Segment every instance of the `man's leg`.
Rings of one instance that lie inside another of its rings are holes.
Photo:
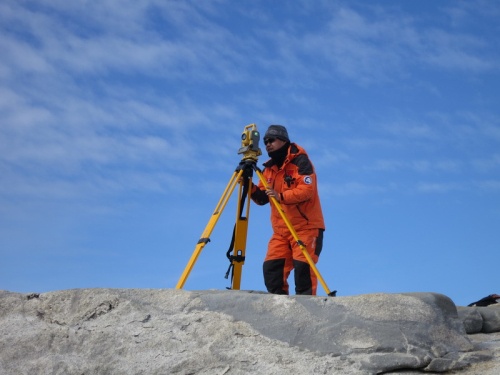
[[[295,282],[295,288],[296,294],[316,295],[318,279],[316,275],[310,266],[299,245],[295,243],[293,246],[293,259]],[[305,244],[308,253],[315,265],[318,261],[323,245],[323,230],[313,229],[315,230],[310,230],[298,232],[299,239]]]
[[[263,272],[265,284],[268,292],[275,294],[289,294],[289,285],[287,281],[289,274],[293,268],[292,251],[288,239],[278,234],[273,234],[268,245],[268,250],[263,265]]]

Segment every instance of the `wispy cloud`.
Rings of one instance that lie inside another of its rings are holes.
[[[494,154],[486,158],[475,158],[470,161],[471,166],[474,170],[485,173],[492,172],[496,172],[500,173],[500,154]]]
[[[275,96],[262,89],[277,86],[280,90],[280,102],[321,111],[317,99],[299,90],[281,91],[291,86],[311,88],[332,84],[340,77],[354,83],[381,85],[392,79],[405,79],[416,68],[459,70],[475,72],[495,70],[495,56],[478,36],[472,33],[456,33],[453,24],[421,29],[423,20],[398,8],[323,3],[321,20],[303,32],[300,19],[284,22],[278,27],[269,27],[272,16],[268,13],[243,11],[224,2],[212,1],[197,4],[186,2],[128,2],[118,7],[114,1],[103,1],[89,9],[89,3],[57,1],[46,3],[6,1],[0,4],[2,27],[0,46],[4,52],[0,67],[0,113],[2,117],[0,132],[0,160],[12,181],[20,183],[22,172],[61,179],[61,183],[82,184],[73,177],[84,169],[86,178],[98,179],[102,170],[112,176],[117,171],[135,176],[142,169],[143,186],[154,186],[157,178],[164,179],[158,186],[166,186],[172,180],[158,176],[192,168],[189,161],[213,155],[215,165],[225,165],[220,159],[227,157],[235,146],[224,126],[242,120],[241,108],[249,106],[249,113],[257,110],[262,118],[281,118],[283,113],[273,107]],[[415,141],[437,145],[448,137],[455,140],[481,136],[499,139],[500,130],[495,120],[478,114],[457,124],[457,117],[444,119],[454,123],[453,132],[447,122],[434,119],[408,120],[394,117],[394,113],[360,126],[361,132],[340,134],[334,148],[321,151],[317,166],[358,162],[371,150],[370,163],[356,164],[356,169],[458,173],[464,164],[452,156],[430,159],[418,155],[408,160],[392,160],[379,155],[380,150],[406,149]],[[249,86],[237,89],[241,96],[212,98],[207,92],[218,92],[220,84]],[[303,132],[320,121],[316,118],[292,118]],[[246,27],[228,20],[236,14],[244,25],[253,25],[242,33],[233,33],[231,28]],[[484,169],[496,165],[477,156],[471,164]],[[316,19],[317,9],[307,6],[305,16]],[[321,137],[315,134],[307,141],[313,146]],[[361,185],[353,185],[348,191],[362,191]],[[258,89],[254,89],[255,77],[268,77],[259,79]],[[454,22],[459,22],[459,13],[455,13]],[[115,178],[125,185],[126,178]],[[449,8],[442,16],[451,14]],[[239,132],[231,130],[231,137]]]
[[[496,180],[489,180],[479,181],[475,184],[480,190],[484,192],[488,192],[499,193],[500,191],[500,179]]]
[[[342,252],[343,240],[353,252],[357,246],[391,258],[390,248],[414,249],[434,257],[443,242],[464,252],[463,243],[487,247],[497,240],[498,199],[500,175],[498,104],[499,43],[498,4],[485,0],[428,2],[299,0],[278,2],[214,0],[194,1],[131,0],[73,1],[2,0],[0,4],[0,246],[2,265],[17,272],[0,272],[5,287],[47,290],[86,285],[90,279],[107,286],[111,277],[117,284],[136,287],[129,277],[148,251],[158,261],[180,270],[185,264],[183,248],[192,251],[190,235],[197,235],[241,158],[237,153],[243,126],[255,122],[263,132],[269,123],[286,124],[294,141],[307,149],[316,168],[327,228],[333,228],[334,250],[325,253],[325,265]],[[440,229],[423,247],[417,240],[411,223],[419,221]],[[371,222],[376,241],[357,235],[360,217],[377,218]],[[488,219],[472,223],[464,216],[490,210]],[[405,224],[412,229],[407,232],[384,237],[386,230]],[[89,265],[102,260],[103,280],[93,267],[81,266],[82,261]],[[69,269],[80,270],[71,280],[57,272]],[[270,231],[265,212],[255,224]],[[468,230],[472,224],[480,230],[480,236]],[[454,222],[448,233],[441,222]],[[408,203],[419,209],[408,215]],[[268,158],[264,150],[258,166]],[[126,264],[116,265],[118,259],[127,259]],[[165,286],[164,272],[158,285]],[[337,277],[349,281],[348,274]]]
[[[465,192],[476,194],[487,193],[496,193],[500,192],[500,180],[483,180],[479,179],[475,181],[449,182],[422,182],[418,184],[416,188],[417,192],[426,193],[438,193]]]
[[[339,184],[321,183],[320,188],[320,192],[324,197],[339,196],[348,196],[377,195],[382,194],[388,192],[392,189],[392,186],[386,185],[387,186],[364,183],[365,182],[350,181],[352,182],[348,182]]]
[[[373,165],[368,168],[378,171],[400,172],[405,171],[409,171],[423,173],[427,173],[431,172],[438,173],[453,173],[460,172],[463,167],[462,162],[457,160],[437,160],[434,159],[430,160],[376,160]]]
[[[394,7],[381,8],[376,6],[370,7],[363,3],[363,7],[347,7],[339,6],[333,7],[330,19],[320,32],[307,34],[301,38],[290,37],[289,43],[294,45],[293,50],[306,53],[325,63],[325,65],[316,62],[315,67],[325,69],[335,69],[339,74],[364,84],[404,79],[413,69],[434,68],[449,70],[453,69],[472,72],[497,71],[498,54],[491,53],[490,47],[477,35],[456,32],[453,25],[449,24],[447,14],[442,12],[442,28],[431,27],[422,31],[422,21]]]

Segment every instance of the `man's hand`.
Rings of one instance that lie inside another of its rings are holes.
[[[266,189],[266,193],[268,196],[269,197],[274,197],[279,203],[280,201],[280,194],[273,189],[269,187],[267,188]]]

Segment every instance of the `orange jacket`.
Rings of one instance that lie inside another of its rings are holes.
[[[314,167],[304,149],[295,143],[291,143],[289,147],[288,154],[280,170],[271,159],[264,163],[264,169],[262,173],[268,185],[273,189],[280,194],[280,203],[288,219],[296,231],[304,229],[325,229],[324,221],[318,193],[316,176]],[[286,233],[288,229],[284,221],[275,206],[271,203],[271,222],[274,232],[279,233]],[[251,196],[253,201],[259,205],[263,205],[269,203],[269,198],[265,192],[265,188],[259,179],[258,185],[254,185]]]

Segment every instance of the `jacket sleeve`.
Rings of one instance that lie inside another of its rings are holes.
[[[264,188],[259,180],[258,185],[253,185],[252,189],[251,198],[256,204],[260,205],[264,205],[268,203],[269,203],[269,198],[264,189]]]
[[[312,164],[307,155],[300,155],[293,161],[297,168],[294,174],[290,179],[294,182],[289,186],[285,183],[283,187],[283,191],[281,193],[281,204],[298,204],[312,198],[315,194],[317,181],[316,180],[316,175]]]

